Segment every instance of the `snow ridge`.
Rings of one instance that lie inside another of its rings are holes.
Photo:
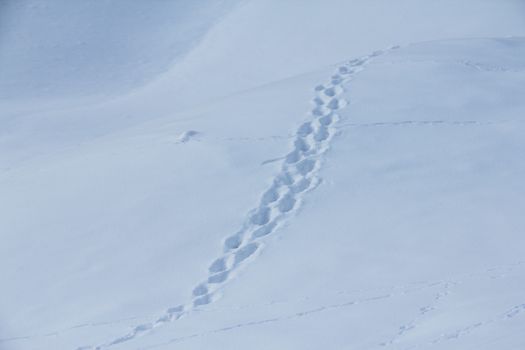
[[[242,267],[255,258],[262,248],[265,238],[283,225],[300,206],[306,193],[316,188],[320,184],[319,171],[323,156],[329,148],[330,142],[337,132],[336,125],[340,119],[337,112],[349,103],[340,96],[344,91],[343,87],[373,59],[399,47],[395,46],[385,50],[375,51],[368,55],[342,63],[338,67],[327,83],[314,87],[315,95],[312,101],[314,106],[309,113],[309,118],[297,128],[290,152],[283,157],[281,169],[274,177],[270,186],[261,196],[258,206],[249,212],[242,228],[236,233],[226,238],[223,243],[223,253],[210,264],[206,279],[194,287],[189,303],[167,308],[162,315],[152,322],[137,325],[127,334],[95,347],[87,346],[77,348],[77,350],[102,350],[132,340],[149,332],[154,329],[178,319],[201,307],[211,303],[218,298],[218,293],[224,286]]]

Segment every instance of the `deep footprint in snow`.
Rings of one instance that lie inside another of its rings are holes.
[[[300,193],[304,191],[309,188],[310,184],[311,184],[311,180],[306,178],[302,178],[302,179],[298,181],[295,185],[291,187],[291,189],[295,194]]]
[[[337,86],[335,85],[340,85],[343,81],[343,77],[337,74],[333,76],[332,76],[331,80],[331,84]]]
[[[274,202],[278,200],[279,196],[278,189],[278,185],[274,183],[271,188],[266,191],[263,195],[261,199],[261,203],[262,205],[266,205]]]
[[[201,305],[206,305],[212,302],[212,299],[210,294],[207,294],[195,299],[194,299],[193,303],[194,307],[203,306]]]
[[[227,259],[226,257],[223,257],[216,259],[210,266],[208,269],[209,272],[213,274],[225,271],[227,268]]]
[[[313,130],[310,122],[305,122],[307,123],[304,123],[298,128],[297,135],[304,137],[310,134]]]
[[[311,101],[317,106],[321,106],[325,103],[324,102],[320,97],[316,97]]]
[[[315,160],[311,159],[304,159],[296,165],[296,167],[299,173],[304,176],[311,172],[314,168],[316,163]]]
[[[326,140],[329,136],[329,133],[327,128],[323,126],[321,126],[317,131],[314,137],[315,140],[318,141],[322,141]]]
[[[304,139],[299,137],[294,142],[294,146],[296,150],[303,152],[303,153],[308,151],[310,148],[308,144],[308,143],[305,142]]]
[[[252,239],[256,239],[267,235],[271,233],[275,228],[277,224],[275,223],[277,222],[273,221],[259,228],[253,232],[251,237]]]
[[[318,119],[319,123],[324,126],[326,126],[330,125],[333,121],[333,116],[332,114],[328,114]]]
[[[285,186],[289,186],[293,184],[294,182],[294,180],[292,176],[287,172],[283,172],[278,175],[275,180],[277,184],[281,184]]]
[[[254,242],[252,242],[241,248],[235,253],[235,258],[234,265],[237,265],[251,256],[258,250],[258,244]]]
[[[287,192],[279,202],[278,207],[279,211],[283,213],[290,212],[288,211],[292,210],[296,202],[295,198],[291,192]]]
[[[225,271],[209,276],[207,281],[211,284],[217,284],[222,283],[226,281],[229,275],[229,271]]]
[[[340,88],[334,87],[330,87],[332,88],[328,88],[323,91],[324,94],[329,97],[333,97],[340,93]]]
[[[206,285],[205,284],[201,284],[194,288],[192,295],[193,293],[193,296],[199,297],[204,295],[208,293],[208,289]]]
[[[242,238],[240,234],[236,234],[232,236],[231,236],[226,239],[224,243],[224,247],[226,251],[237,249],[242,243]]]
[[[323,107],[318,107],[314,108],[311,112],[313,116],[321,116],[325,115],[325,113]]]
[[[292,164],[297,162],[300,160],[301,156],[300,152],[298,150],[294,150],[287,155],[285,159],[286,163]]]
[[[266,207],[261,207],[252,215],[251,219],[251,223],[252,223],[259,226],[264,225],[268,223],[270,219],[270,208]]]
[[[328,102],[327,107],[332,110],[340,109],[341,107],[341,101],[335,97]]]
[[[175,320],[179,318],[183,315],[184,311],[184,306],[180,305],[179,306],[168,308],[163,316],[160,317],[156,322],[156,324],[160,324],[168,322]]]
[[[343,66],[339,67],[338,70],[339,74],[348,75],[354,73],[354,71],[347,67]]]
[[[352,67],[355,67],[363,65],[366,61],[363,59],[360,58],[356,59],[350,60],[348,64]]]

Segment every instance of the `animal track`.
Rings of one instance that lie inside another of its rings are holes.
[[[525,304],[521,304],[514,307],[505,314],[505,317],[508,318],[512,318],[523,312],[525,312]]]
[[[136,327],[126,335],[92,349],[101,350],[132,339],[165,323],[174,321],[193,310],[213,302],[218,289],[231,278],[233,272],[241,267],[261,249],[261,240],[275,232],[282,222],[291,216],[298,208],[301,200],[308,191],[314,189],[320,182],[317,176],[322,157],[329,147],[330,142],[336,131],[335,126],[339,118],[336,112],[346,106],[347,102],[340,97],[344,90],[342,85],[363,69],[370,60],[381,53],[376,52],[367,56],[347,62],[339,66],[327,84],[317,85],[314,89],[315,95],[312,101],[314,106],[308,114],[310,119],[301,124],[296,130],[292,148],[285,157],[276,159],[283,159],[281,169],[275,176],[270,187],[261,196],[258,206],[250,212],[241,230],[225,239],[223,244],[224,252],[209,265],[206,279],[194,287],[190,301],[185,305],[167,309],[155,324],[144,324]],[[183,143],[199,133],[189,131],[180,138]]]

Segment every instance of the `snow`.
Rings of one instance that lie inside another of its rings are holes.
[[[401,349],[519,349],[523,348],[525,265],[523,260],[524,148],[525,27],[521,1],[351,1],[295,2],[261,1],[157,2],[152,6],[121,1],[82,2],[25,0],[2,3],[4,24],[1,29],[0,130],[0,274],[3,280],[0,302],[0,350],[51,349],[316,349],[320,348]]]

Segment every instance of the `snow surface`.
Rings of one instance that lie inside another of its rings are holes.
[[[0,350],[51,349],[438,349],[524,349],[525,343],[524,177],[525,173],[525,26],[523,1],[341,1],[242,1],[168,2],[8,0],[0,3],[0,275],[3,281],[0,297]]]

